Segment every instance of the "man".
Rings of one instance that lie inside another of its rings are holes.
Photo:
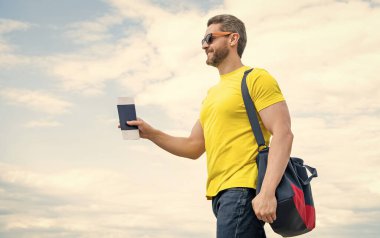
[[[175,155],[192,159],[198,159],[206,150],[207,158],[208,177],[206,197],[212,200],[212,207],[217,220],[217,238],[248,237],[265,237],[264,222],[272,223],[276,218],[276,205],[275,190],[283,174],[289,158],[293,137],[288,109],[277,83],[265,70],[256,68],[247,76],[247,84],[252,98],[258,111],[260,123],[267,145],[272,137],[267,170],[260,193],[255,197],[256,180],[258,172],[255,159],[258,152],[258,146],[250,127],[241,92],[241,81],[244,73],[249,67],[243,65],[241,59],[246,43],[245,24],[235,17],[230,15],[218,15],[209,19],[205,36],[202,42],[202,47],[207,55],[206,63],[217,68],[220,75],[220,82],[209,90],[207,96],[203,102],[200,116],[188,137],[173,137],[152,127],[141,119],[127,123],[138,126],[142,138],[149,139],[163,149]]]

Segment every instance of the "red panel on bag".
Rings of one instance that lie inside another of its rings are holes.
[[[307,220],[306,227],[311,230],[314,228],[315,228],[315,208],[313,206],[307,205],[306,206]]]
[[[293,184],[291,184],[294,194],[293,200],[295,204],[296,208],[306,227],[310,230],[314,228],[315,226],[315,209],[313,206],[307,205],[305,203],[304,195],[303,190],[299,188]]]
[[[304,194],[302,190],[293,184],[291,184],[292,188],[294,192],[294,195],[293,200],[297,209],[298,212],[300,216],[305,224],[306,226],[306,212],[305,205]]]

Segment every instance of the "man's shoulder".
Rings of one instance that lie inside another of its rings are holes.
[[[253,68],[252,73],[252,75],[265,76],[270,75],[268,71],[266,69],[262,68],[255,68],[257,67]]]
[[[247,78],[248,84],[253,85],[258,81],[259,82],[264,82],[270,80],[270,81],[275,80],[273,77],[266,69],[262,68],[253,68],[252,72],[249,74]]]

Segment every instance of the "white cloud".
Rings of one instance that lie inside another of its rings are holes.
[[[8,33],[14,31],[20,30],[24,30],[28,29],[31,25],[28,23],[7,19],[0,19],[0,34]]]
[[[57,127],[62,125],[63,124],[55,120],[51,119],[40,119],[42,120],[37,120],[31,121],[26,123],[25,127],[30,128],[40,128],[53,127]]]
[[[58,57],[53,60],[57,63],[50,69],[52,74],[59,77],[65,90],[71,90],[83,93],[87,95],[97,95],[102,93],[106,82],[112,80],[124,78],[134,78],[134,80],[129,80],[130,85],[133,85],[133,89],[137,91],[144,87],[144,82],[149,74],[149,66],[153,63],[145,62],[144,58],[152,59],[155,54],[151,51],[149,43],[137,40],[130,40],[117,43],[113,46],[109,45],[104,49],[103,46],[91,48],[80,56],[73,55]],[[159,80],[168,77],[167,73],[163,72],[161,75],[157,74],[154,80]],[[134,77],[135,73],[143,78],[138,78]],[[146,75],[141,74],[145,69]]]
[[[122,177],[113,171],[109,171],[100,169],[80,169],[67,170],[55,173],[54,174],[34,172],[27,169],[18,167],[1,164],[2,173],[0,178],[4,181],[27,187],[32,188],[44,193],[53,195],[72,194],[85,194],[90,192],[93,193],[101,193],[95,187],[91,186],[92,184],[107,183],[116,181]],[[113,185],[112,188],[114,191],[118,191],[117,186]],[[111,189],[111,184],[104,184],[109,189]]]
[[[51,227],[54,223],[53,219],[41,218],[40,218],[30,219],[32,218],[27,216],[23,217],[18,216],[17,218],[13,219],[11,218],[8,224],[4,225],[6,230],[19,229],[28,229],[32,228],[35,229],[42,228],[46,228],[44,229]]]
[[[68,26],[68,30],[66,36],[71,39],[75,42],[81,44],[103,41],[109,39],[112,35],[108,32],[111,27],[122,23],[123,19],[122,17],[115,14],[111,14],[105,15],[99,18],[94,21],[89,21],[77,23],[74,23]]]
[[[5,42],[5,41],[0,38],[0,52],[4,53],[7,52],[11,51],[11,49],[12,49],[10,45]]]
[[[5,52],[4,54],[0,54],[0,68],[11,68],[19,65],[32,63],[31,62],[31,59],[28,57],[17,55],[10,53]],[[1,45],[1,41],[0,44],[0,48],[6,51],[10,51],[13,49],[12,46],[6,45]]]
[[[19,105],[28,108],[32,110],[38,111],[53,115],[67,113],[72,105],[68,102],[61,99],[52,94],[47,92],[24,89],[9,88],[5,88],[0,91],[0,95],[10,104]]]
[[[10,33],[14,31],[26,30],[30,28],[32,25],[28,23],[24,22],[7,19],[0,19],[0,68],[3,67],[8,66],[12,66],[29,62],[28,58],[23,56],[15,55],[13,53],[15,46],[4,39],[3,35]]]
[[[153,20],[161,16],[169,16],[170,14],[156,5],[157,6],[154,5],[150,2],[146,0],[142,0],[137,3],[135,2],[126,1],[118,0],[108,0],[109,4],[114,7],[123,15],[132,18],[138,19],[142,21],[147,24],[153,23],[152,19]]]
[[[110,125],[115,127],[119,122],[117,118],[113,117],[109,117],[108,115],[98,115],[100,116],[96,116],[95,120],[100,124],[106,125]]]
[[[200,198],[194,197],[192,186],[173,190],[172,184],[170,187],[151,186],[154,176],[150,176],[146,181],[136,180],[125,173],[120,173],[113,170],[88,168],[84,169],[62,170],[58,172],[34,172],[24,168],[0,164],[0,180],[4,185],[0,195],[1,204],[0,209],[4,209],[19,200],[24,201],[5,218],[0,218],[0,224],[4,228],[3,232],[11,232],[19,230],[50,231],[58,232],[63,231],[68,234],[92,234],[88,237],[104,237],[104,232],[121,237],[139,237],[143,234],[155,237],[185,237],[179,234],[207,234],[202,237],[208,237],[211,233],[211,227],[207,225],[210,221],[208,217],[204,215],[205,208],[209,208],[209,203]],[[189,216],[179,216],[180,213],[190,214],[195,210],[200,212]],[[162,178],[155,178],[155,183],[158,184],[168,179]],[[176,182],[182,182],[180,177]],[[185,201],[191,201],[190,205]],[[164,201],[171,201],[170,204]]]

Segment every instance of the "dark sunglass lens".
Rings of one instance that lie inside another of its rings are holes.
[[[211,44],[212,42],[212,34],[211,33],[209,34],[205,37],[205,41],[207,44]]]
[[[213,39],[212,33],[208,34],[203,38],[201,42],[203,46],[204,43],[211,44]]]

